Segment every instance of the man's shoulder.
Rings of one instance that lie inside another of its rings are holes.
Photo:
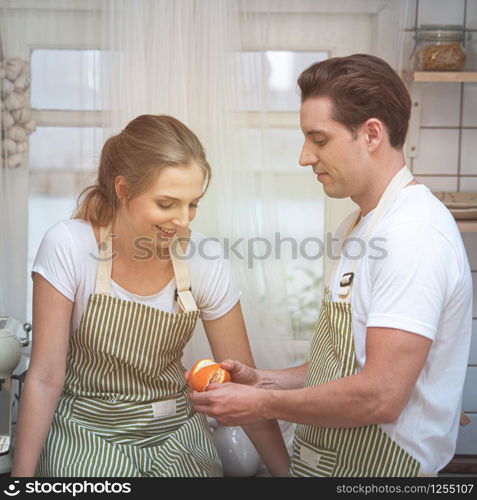
[[[407,230],[412,231],[421,230],[425,232],[438,232],[446,239],[457,244],[461,242],[460,234],[455,220],[450,212],[444,204],[424,185],[420,184],[405,188],[379,226],[377,232],[383,235],[389,235],[395,233],[401,233]]]

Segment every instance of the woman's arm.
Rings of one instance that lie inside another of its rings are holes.
[[[228,358],[233,358],[250,367],[255,367],[248,339],[240,304],[238,302],[227,314],[215,320],[203,320],[204,327],[215,361],[222,361]],[[276,420],[266,420],[242,427],[257,449],[270,472],[274,476],[287,476],[290,463],[289,457],[280,429]]]
[[[26,476],[30,477],[34,475],[40,453],[47,436],[64,382],[69,336],[70,322],[73,303],[54,288],[47,280],[37,273],[33,275],[33,316],[32,320],[33,330],[32,353],[19,405],[13,464],[11,476],[15,477]]]

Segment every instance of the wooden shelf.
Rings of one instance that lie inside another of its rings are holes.
[[[440,473],[461,474],[470,474],[475,475],[477,472],[477,455],[455,455],[453,459]]]
[[[477,220],[460,220],[456,221],[459,228],[461,232],[477,232]]]
[[[477,82],[477,71],[405,71],[403,75],[405,80],[412,82]]]

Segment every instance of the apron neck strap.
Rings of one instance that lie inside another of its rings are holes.
[[[111,232],[112,226],[112,222],[108,226],[100,227],[99,250],[99,260],[96,281],[95,293],[97,294],[110,295],[110,281],[112,269],[112,261],[114,257],[112,251],[112,236]]]
[[[191,291],[188,262],[185,254],[189,241],[189,233],[188,229],[180,229],[172,239],[169,249],[170,256],[172,263],[177,287],[176,294],[176,298],[179,307],[182,312],[197,311],[197,307]],[[112,240],[114,236],[111,232],[112,230],[112,222],[107,226],[100,228],[99,261],[96,281],[95,294],[110,295],[110,284],[112,269],[112,262],[116,256],[112,251]]]
[[[190,234],[188,229],[180,229],[173,238],[169,247],[169,251],[174,271],[176,282],[176,298],[179,308],[184,312],[197,311],[198,309],[192,294],[191,289],[188,262],[185,254],[189,241]]]
[[[369,239],[377,226],[387,213],[401,192],[414,178],[407,166],[405,164],[392,179],[380,199],[376,207],[364,234],[361,239],[366,246]],[[351,290],[356,268],[359,263],[357,259],[351,260],[351,269],[345,273],[340,281],[340,286],[341,290],[338,295],[342,301],[349,302],[351,298]],[[348,228],[343,239],[340,247],[339,258],[334,261],[332,268],[332,272],[328,275],[326,283],[329,287],[334,276],[345,243],[348,237],[361,218],[361,213],[358,209],[356,216],[352,218],[352,222]]]

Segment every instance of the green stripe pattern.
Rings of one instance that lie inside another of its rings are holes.
[[[92,294],[89,299],[86,311],[70,342],[65,383],[49,434],[39,459],[36,475],[47,477],[108,477],[218,477],[223,475],[221,461],[214,445],[205,416],[194,413],[188,398],[188,390],[181,361],[183,350],[192,335],[199,313],[195,311],[178,314],[169,313],[146,305],[99,294]],[[175,400],[175,414],[164,416],[154,416],[153,403]]]
[[[296,426],[293,446],[292,465],[289,475],[300,477],[320,476],[325,477],[364,477],[417,476],[420,468],[419,462],[397,444],[377,425],[348,428],[326,428],[301,424]],[[354,344],[351,322],[351,303],[331,301],[329,289],[326,288],[315,334],[310,347],[310,364],[305,387],[314,386],[357,373]]]

